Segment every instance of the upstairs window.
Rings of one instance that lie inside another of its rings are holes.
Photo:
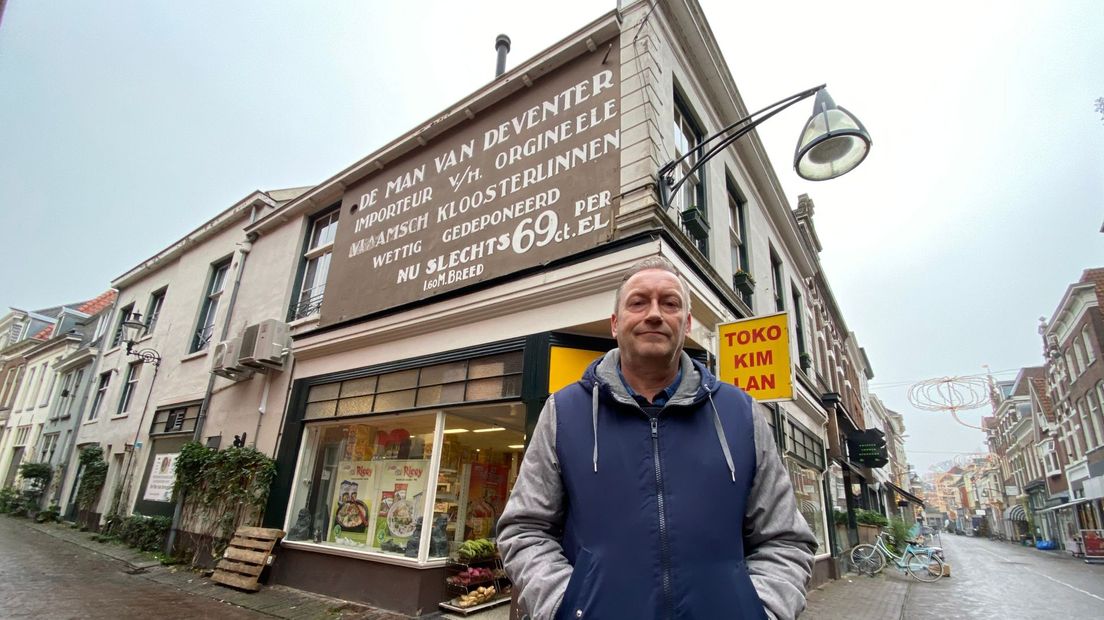
[[[190,347],[190,352],[196,352],[206,350],[213,335],[217,313],[231,262],[229,259],[212,264],[205,296],[203,300],[196,329],[193,335]]]
[[[793,311],[796,334],[797,348],[800,364],[800,356],[808,355],[806,343],[802,297],[796,286],[792,286],[791,290],[791,294],[793,301]]]
[[[88,416],[89,421],[95,420],[98,416],[100,407],[101,407],[109,386],[111,375],[111,371],[100,373],[96,391]]]
[[[151,294],[150,300],[147,308],[145,324],[145,334],[149,334],[153,333],[160,314],[162,310],[166,295],[167,289],[163,288]]]
[[[785,303],[784,292],[782,263],[776,254],[773,248],[770,248],[771,274],[776,310],[780,312],[785,310]]]
[[[141,362],[134,362],[128,365],[126,376],[119,402],[116,414],[122,415],[128,412],[134,393],[136,390],[141,366]]]
[[[1082,330],[1081,335],[1087,359],[1087,363],[1090,365],[1096,361],[1096,353],[1093,344],[1089,326],[1087,324]]]
[[[748,256],[746,220],[746,200],[736,185],[728,178],[726,185],[730,223],[729,232],[731,244],[731,255],[734,278],[733,286],[746,304],[751,305],[753,292],[753,282],[749,280],[751,273]]]
[[[291,312],[291,319],[294,320],[310,316],[318,312],[323,300],[340,210],[335,207],[317,216],[312,220],[301,264],[301,280],[295,304]]]
[[[675,182],[685,179],[677,194],[670,196],[670,203],[675,209],[674,217],[679,221],[683,231],[693,240],[700,251],[708,257],[708,234],[702,234],[701,228],[686,224],[687,217],[682,214],[696,206],[696,217],[708,226],[706,219],[708,211],[705,202],[704,170],[690,171],[699,160],[702,152],[699,151],[688,157],[678,165],[674,175]],[[703,133],[690,112],[688,107],[676,93],[674,97],[673,126],[673,136],[675,152],[673,159],[677,159],[691,152],[702,143]]]
[[[119,346],[122,343],[124,334],[123,322],[127,320],[134,309],[134,304],[130,303],[122,308],[116,318],[115,326],[115,330],[112,337],[111,347]]]

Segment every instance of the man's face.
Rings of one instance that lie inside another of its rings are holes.
[[[650,269],[635,274],[622,286],[619,306],[611,318],[611,329],[626,362],[630,363],[645,362],[670,364],[679,355],[690,329],[688,302],[678,279],[666,270]]]

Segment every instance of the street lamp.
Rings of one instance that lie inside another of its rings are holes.
[[[794,168],[798,175],[807,180],[818,181],[836,178],[851,171],[863,161],[869,152],[872,142],[868,132],[859,120],[844,108],[837,106],[823,84],[782,99],[731,124],[699,142],[695,147],[659,169],[661,202],[664,209],[670,207],[670,196],[676,195],[679,188],[712,158],[765,121],[788,107],[815,94],[814,110],[799,138],[794,157]],[[692,157],[698,158],[679,180],[675,181],[673,174],[677,166]],[[701,151],[707,144],[720,139],[706,151]]]
[[[148,327],[142,320],[141,314],[137,312],[133,312],[128,314],[126,319],[122,323],[123,334],[124,340],[127,346],[126,353],[137,357],[141,363],[150,363],[156,366],[160,366],[161,358],[160,354],[155,350],[151,348],[136,350],[135,345],[140,333]]]

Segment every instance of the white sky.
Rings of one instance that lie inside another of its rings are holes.
[[[1104,264],[1104,126],[1092,103],[1104,94],[1104,10],[1098,2],[747,2],[701,0],[749,110],[825,81],[836,100],[863,120],[875,140],[871,156],[857,171],[838,180],[816,184],[799,180],[791,169],[792,148],[812,103],[802,102],[759,130],[790,199],[808,192],[816,202],[823,263],[847,322],[872,360],[875,393],[907,417],[910,459],[920,469],[982,446],[982,436],[936,414],[917,412],[906,402],[906,385],[914,380],[980,372],[984,363],[1007,379],[1021,366],[1041,364],[1037,317],[1051,315],[1064,290],[1085,268]],[[511,67],[614,7],[614,1],[497,2],[102,2],[9,0],[0,30],[0,265],[0,305],[31,309],[93,297],[114,278],[254,190],[316,184],[441,110],[493,78],[495,34],[512,37]]]

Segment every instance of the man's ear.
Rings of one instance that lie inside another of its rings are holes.
[[[617,317],[616,313],[611,315],[611,334],[614,339],[618,338],[617,337]]]
[[[684,331],[685,335],[689,336],[691,331],[692,323],[692,316],[688,313],[686,322],[686,326]]]

